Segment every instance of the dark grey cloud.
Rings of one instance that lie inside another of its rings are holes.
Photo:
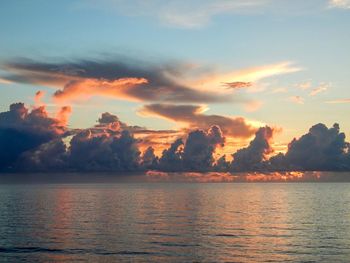
[[[42,144],[46,143],[63,136],[66,131],[66,128],[59,119],[49,117],[44,107],[38,107],[31,110],[25,107],[23,103],[17,103],[10,105],[9,111],[3,112],[0,113],[0,171],[3,170],[11,169],[14,163],[23,152],[34,149]]]
[[[122,172],[137,171],[139,168],[139,163],[140,153],[136,145],[136,141],[128,131],[122,130],[119,136],[112,134],[100,134],[96,136],[89,130],[85,130],[74,136],[70,142],[70,145],[68,155],[69,165],[70,169],[77,171],[97,172],[106,171],[115,171]]]
[[[202,130],[190,131],[184,144],[182,139],[178,139],[171,145],[169,149],[164,150],[159,162],[158,170],[167,171],[210,171],[213,167],[214,159],[213,154],[217,146],[219,145],[223,146],[225,139],[219,127],[217,126],[212,126],[207,132]]]
[[[14,164],[14,170],[20,171],[33,172],[59,172],[68,170],[68,158],[66,146],[60,137],[59,139],[55,139],[41,145],[35,149],[23,152],[18,159]]]
[[[266,127],[262,127],[256,132],[255,137],[250,143],[248,147],[239,150],[231,156],[233,157],[231,168],[232,171],[258,171],[265,170],[267,167],[265,163],[268,154],[272,153],[272,148],[270,145],[270,141],[273,136],[273,129],[267,126]]]
[[[148,170],[157,169],[158,165],[158,161],[159,161],[158,157],[156,156],[154,152],[154,148],[150,146],[146,149],[141,158],[141,165],[144,169]]]
[[[192,171],[211,171],[214,161],[213,154],[217,145],[224,145],[225,139],[219,127],[217,126],[213,126],[206,132],[202,130],[197,130],[190,132],[185,143],[182,157],[185,170]]]
[[[291,143],[289,144],[287,153],[285,155],[281,154],[271,158],[272,169],[285,170],[304,170],[327,171],[348,170],[350,169],[349,154],[349,144],[345,140],[345,134],[341,132],[338,124],[334,124],[333,127],[329,128],[325,125],[320,123],[311,127],[308,133],[302,136],[298,139],[293,139]]]
[[[182,158],[183,150],[182,148],[183,144],[183,140],[180,138],[173,142],[169,148],[163,151],[162,155],[159,160],[159,164],[158,169],[164,171],[183,171],[183,167]]]

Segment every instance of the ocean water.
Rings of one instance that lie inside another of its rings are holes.
[[[250,262],[350,262],[350,183],[156,183],[125,183],[91,184],[24,184],[0,185],[0,262]]]

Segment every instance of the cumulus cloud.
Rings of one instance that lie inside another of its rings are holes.
[[[35,171],[36,172],[47,172],[66,171],[68,168],[68,159],[66,146],[60,137],[50,141],[46,143],[42,144],[38,147],[32,150],[26,151],[21,154],[19,158],[14,164],[14,168],[15,170],[31,172]]]
[[[209,115],[203,114],[206,108],[202,106],[188,105],[157,104],[152,104],[148,105],[145,105],[140,111],[142,114],[162,117],[175,122],[180,122],[184,123],[188,125],[191,130],[197,128],[201,129],[206,130],[212,126],[216,125],[220,127],[220,128],[226,136],[230,136],[244,138],[248,138],[254,134],[256,130],[254,126],[248,123],[244,118],[240,117],[229,117],[217,115]]]
[[[271,142],[275,130],[267,126],[260,128],[255,132],[255,136],[248,146],[239,150],[232,154],[233,159],[230,163],[224,155],[215,160],[214,156],[220,154],[220,149],[226,142],[225,133],[217,124],[204,129],[195,128],[177,135],[174,131],[160,131],[150,130],[137,126],[131,126],[119,120],[117,116],[107,112],[103,113],[95,126],[85,129],[68,130],[62,118],[50,117],[43,106],[28,109],[23,103],[16,103],[11,105],[9,111],[0,113],[0,171],[56,172],[136,172],[148,170],[154,170],[170,172],[240,172],[303,171],[350,171],[350,145],[345,140],[345,134],[340,131],[339,125],[335,124],[330,128],[320,123],[310,128],[309,132],[297,139],[292,140],[285,154],[280,153],[270,158],[273,152]],[[156,147],[167,145],[160,140],[158,144],[150,142],[141,155],[140,145],[144,143],[142,138],[136,137],[143,134],[148,135],[158,135],[173,141],[161,154],[156,154]],[[245,180],[274,180],[294,178],[294,174],[284,175],[277,177],[271,173],[266,177],[246,177]],[[194,106],[184,106],[171,118],[182,117],[184,112],[196,112]],[[303,180],[306,178],[297,176],[296,180]],[[63,108],[63,112],[68,110]]]
[[[225,139],[219,127],[217,126],[213,126],[206,132],[202,130],[197,130],[189,133],[188,137],[185,144],[182,157],[184,169],[190,171],[207,171],[211,170],[214,162],[213,154],[217,145],[221,145],[223,146]]]
[[[173,142],[169,148],[164,150],[160,159],[159,160],[159,164],[158,169],[162,170],[163,171],[182,171],[183,169],[182,158],[183,148],[180,146],[183,146],[183,140],[180,138]]]
[[[255,137],[250,143],[248,147],[239,150],[232,155],[233,159],[232,163],[231,170],[236,171],[254,171],[265,170],[267,166],[263,163],[267,160],[267,156],[273,152],[273,150],[270,144],[273,136],[273,129],[267,126],[266,127],[262,127],[256,132]]]
[[[158,158],[155,154],[154,148],[150,146],[146,149],[141,158],[142,159],[141,164],[141,166],[147,170],[149,170],[156,169],[158,166]]]
[[[311,127],[308,133],[302,136],[298,139],[295,139],[289,144],[287,153],[285,155],[281,154],[271,159],[272,166],[280,169],[303,170],[313,170],[317,171],[322,170],[345,170],[350,168],[349,155],[348,151],[349,149],[349,145],[345,140],[345,134],[341,132],[338,124],[334,124],[333,127],[329,128],[325,125],[320,123]]]
[[[160,159],[158,169],[165,171],[199,171],[204,172],[212,170],[214,161],[215,161],[213,155],[217,146],[223,146],[225,141],[223,134],[218,126],[211,126],[208,131],[198,130],[190,131],[185,142],[181,139],[176,140],[170,147],[169,149],[164,150]]]
[[[120,135],[108,134],[109,133],[95,135],[90,130],[86,130],[79,133],[73,137],[70,143],[69,151],[68,155],[69,159],[69,165],[71,169],[79,171],[114,171],[123,172],[136,171],[140,168],[138,167],[140,154],[136,145],[136,141],[128,131],[121,131]]]
[[[47,63],[28,60],[18,60],[7,63],[2,66],[4,70],[9,74],[3,77],[10,81],[51,86],[58,89],[53,96],[57,102],[63,102],[89,99],[93,96],[100,96],[137,101],[201,102],[217,102],[230,101],[232,98],[225,95],[208,91],[200,90],[179,81],[179,80],[188,70],[188,66],[183,63],[179,63],[175,62],[162,64],[152,63],[125,58],[117,58],[106,60],[83,60],[72,62],[61,62]]]
[[[0,143],[1,147],[0,156],[0,170],[9,168],[23,152],[34,149],[42,144],[49,142],[62,136],[67,130],[64,122],[60,119],[50,117],[47,112],[44,106],[37,107],[31,110],[26,107],[23,103],[15,103],[10,106],[9,111],[3,112],[0,113]]]

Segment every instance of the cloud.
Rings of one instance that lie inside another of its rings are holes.
[[[280,93],[287,93],[288,92],[287,88],[282,88],[284,87],[280,88],[277,88],[271,91],[271,93],[275,94]]]
[[[214,161],[215,161],[213,155],[217,146],[223,146],[225,141],[223,134],[218,126],[211,126],[208,131],[198,130],[190,131],[184,144],[182,139],[176,140],[170,147],[169,149],[164,150],[160,159],[158,168],[162,171],[195,171],[206,172],[212,170]]]
[[[12,84],[12,81],[2,78],[0,78],[0,84],[4,84],[9,85],[7,84]]]
[[[199,172],[187,172],[183,173],[177,172],[167,172],[155,171],[151,170],[146,173],[147,179],[152,182],[197,182],[201,183],[214,182],[230,182],[239,181],[237,176],[231,174],[227,172],[226,173],[220,172],[205,172],[207,173]]]
[[[94,96],[102,96],[135,101],[151,101],[155,102],[159,101],[178,102],[217,102],[232,101],[232,97],[225,94],[221,94],[217,92],[200,90],[182,83],[178,80],[188,72],[188,66],[180,63],[174,62],[166,64],[148,63],[143,61],[138,61],[128,58],[116,58],[108,60],[83,60],[72,62],[60,62],[46,63],[29,60],[27,59],[14,61],[7,63],[2,66],[4,70],[9,73],[4,78],[10,81],[48,86],[58,89],[55,93],[54,98],[59,102],[63,103],[81,100],[86,100]]]
[[[159,160],[159,164],[158,168],[162,171],[183,171],[182,157],[182,153],[183,149],[181,147],[183,144],[183,140],[180,138],[173,142],[169,148],[164,150],[160,159]]]
[[[229,83],[224,83],[225,86],[229,88],[235,89],[248,88],[252,86],[252,83],[250,82],[227,82]]]
[[[256,100],[257,101],[252,101],[247,103],[244,105],[244,109],[248,112],[252,112],[256,111],[262,107],[263,103],[264,102],[260,101]]]
[[[224,86],[227,91],[227,87],[229,87],[232,89],[248,89],[254,87],[254,83],[270,77],[286,74],[294,73],[302,70],[302,68],[297,66],[292,62],[288,61],[283,61],[283,62],[248,68],[234,71],[224,72],[207,71],[204,76],[196,76],[196,78],[192,80],[188,80],[186,83],[193,86],[206,90],[211,89],[214,87],[220,88],[220,87]]]
[[[37,106],[42,106],[44,103],[43,104],[42,99],[45,95],[45,92],[41,91],[39,91],[35,93],[34,102],[36,107]]]
[[[329,2],[329,6],[331,7],[338,8],[346,9],[350,9],[350,0],[330,0]]]
[[[314,1],[311,3],[299,0],[295,1],[281,0],[170,0],[166,1],[152,0],[143,1],[135,0],[90,0],[86,1],[80,1],[75,5],[81,8],[87,8],[107,10],[109,12],[113,11],[119,15],[134,17],[143,17],[155,19],[157,23],[164,26],[187,29],[198,29],[209,24],[217,17],[231,15],[249,15],[274,14],[281,15],[281,13],[296,13],[304,12],[322,8],[324,5],[324,1]],[[344,2],[347,0],[334,0],[334,2]]]
[[[224,145],[225,139],[219,127],[217,126],[212,126],[207,132],[200,130],[196,130],[189,133],[186,142],[184,146],[182,158],[183,162],[183,166],[185,170],[190,171],[211,171],[214,161],[213,154],[217,145]]]
[[[246,12],[253,11],[271,1],[267,0],[232,0],[228,1],[224,0],[193,0],[189,1],[181,0],[159,1],[155,0],[149,0],[146,2],[135,0],[125,0],[109,1],[111,0],[93,1],[91,0],[87,3],[81,4],[79,6],[103,9],[114,10],[119,14],[133,16],[142,16],[155,18],[164,25],[182,28],[197,28],[207,24],[211,21],[213,17],[223,14],[228,14],[238,12]]]
[[[239,149],[232,156],[234,161],[228,162],[224,155],[219,158],[222,148],[228,141],[226,136],[237,136],[237,125],[232,118],[220,116],[203,114],[203,108],[199,106],[158,104],[147,105],[149,109],[174,120],[178,118],[187,121],[190,125],[189,130],[175,131],[156,131],[137,126],[131,126],[119,120],[117,116],[107,112],[101,114],[97,124],[91,128],[70,130],[66,126],[66,117],[55,118],[48,115],[44,106],[29,108],[25,107],[23,103],[13,103],[9,110],[0,113],[0,172],[7,172],[54,172],[138,172],[152,170],[171,172],[199,172],[203,173],[212,172],[269,172],[266,176],[253,174],[243,177],[239,176],[238,180],[248,181],[253,180],[269,181],[288,180],[307,180],[311,178],[292,174],[277,175],[270,172],[279,171],[350,171],[350,144],[345,141],[345,134],[341,132],[339,125],[335,124],[329,128],[321,123],[312,126],[306,134],[297,139],[291,141],[285,154],[280,153],[268,159],[273,154],[272,141],[273,135],[276,130],[267,126],[261,127],[257,130],[251,126],[244,126],[250,132],[255,132],[255,136],[247,147]],[[232,128],[235,132],[227,133],[217,125],[212,125],[204,129],[195,126],[208,126],[212,120],[221,120],[223,125],[229,132]],[[69,114],[69,108],[62,108],[57,116]],[[160,145],[168,147],[157,157],[157,151]],[[149,135],[156,138],[147,139]],[[141,156],[141,145],[144,149]]]
[[[274,130],[266,125],[266,127],[262,127],[256,132],[255,137],[250,143],[248,147],[239,150],[232,155],[233,159],[231,167],[231,170],[236,171],[253,171],[266,170],[266,166],[263,162],[267,160],[267,156],[273,152],[273,150],[270,144],[273,137]]]
[[[14,169],[19,171],[36,172],[56,172],[66,171],[68,168],[68,159],[66,146],[60,137],[59,139],[54,139],[46,143],[42,144],[38,147],[28,151],[23,152],[20,156],[18,160],[15,161],[14,165]]]
[[[3,112],[0,113],[0,143],[1,147],[0,156],[0,170],[8,169],[17,159],[23,152],[34,149],[45,143],[47,143],[54,139],[59,138],[65,134],[67,130],[64,122],[60,119],[49,117],[49,116],[44,106],[37,107],[31,110],[30,110],[22,103],[15,103],[10,105],[9,111]]]
[[[310,96],[314,96],[320,93],[324,92],[328,90],[330,86],[330,84],[325,83],[321,83],[318,87],[314,88],[309,94]]]
[[[292,96],[288,98],[289,100],[290,101],[297,104],[304,104],[304,98],[303,98],[300,96]]]
[[[298,89],[305,90],[310,89],[312,87],[312,83],[309,79],[308,81],[306,81],[299,83],[295,85]]]
[[[272,168],[275,169],[294,170],[323,171],[327,170],[331,171],[344,170],[350,169],[350,156],[348,152],[349,148],[349,144],[345,140],[345,134],[340,132],[339,124],[335,124],[329,129],[325,124],[320,123],[311,127],[308,133],[302,136],[298,139],[295,139],[289,144],[287,153],[285,155],[281,154],[271,159]]]
[[[350,103],[350,98],[348,99],[340,99],[328,101],[326,101],[326,103],[331,104],[339,104]]]
[[[145,168],[147,170],[151,170],[157,168],[159,164],[158,165],[159,160],[157,156],[155,154],[154,148],[150,146],[146,149],[141,158],[141,166]]]
[[[68,155],[70,168],[76,171],[86,171],[90,172],[94,171],[98,172],[105,171],[126,172],[139,170],[139,163],[140,153],[136,145],[136,141],[128,131],[124,130],[117,135],[113,133],[111,134],[107,132],[103,134],[96,135],[89,130],[85,130],[74,136],[70,142],[70,146]]]
[[[157,104],[149,104],[151,105],[146,105],[141,108],[140,113],[144,115],[159,116],[175,122],[178,122],[187,124],[189,129],[194,129],[198,128],[201,129],[206,130],[215,125],[219,126],[220,128],[226,136],[238,137],[243,138],[249,138],[255,133],[256,129],[253,125],[249,124],[244,118],[240,117],[229,117],[217,115],[205,115],[204,112],[206,108],[202,106],[188,105]]]

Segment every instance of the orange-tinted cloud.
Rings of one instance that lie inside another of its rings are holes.
[[[296,171],[286,172],[278,172],[260,173],[262,172],[238,173],[212,172],[205,173],[191,172],[183,173],[152,171],[147,171],[146,176],[147,180],[153,182],[195,182],[202,183],[225,182],[232,182],[230,183],[239,182],[293,182],[312,181],[331,180],[332,179],[330,175],[326,173],[314,172],[300,172]]]
[[[65,106],[60,108],[56,115],[56,119],[59,120],[62,125],[67,125],[68,123],[69,118],[71,114],[72,110],[70,106]]]
[[[55,92],[54,97],[57,102],[73,101],[78,100],[85,100],[97,95],[102,96],[121,98],[132,100],[136,99],[135,97],[128,95],[128,92],[134,87],[139,85],[148,83],[147,79],[141,78],[122,78],[114,80],[106,80],[88,79],[76,81],[72,81],[65,85],[63,89]]]
[[[39,106],[43,104],[42,99],[44,97],[45,93],[43,91],[39,91],[35,93],[34,101],[35,105],[35,106]]]
[[[252,125],[242,117],[231,117],[216,115],[204,115],[205,107],[201,106],[189,105],[182,105],[160,104],[151,104],[149,105],[145,105],[140,111],[141,114],[162,117],[172,121],[186,124],[190,129],[198,128],[206,130],[211,126],[216,125],[220,127],[223,132],[226,136],[230,136],[243,138],[247,138],[252,136],[255,132],[258,129]]]
[[[314,96],[320,93],[327,91],[329,89],[330,85],[329,83],[321,83],[318,87],[314,88],[309,94],[310,96]]]

